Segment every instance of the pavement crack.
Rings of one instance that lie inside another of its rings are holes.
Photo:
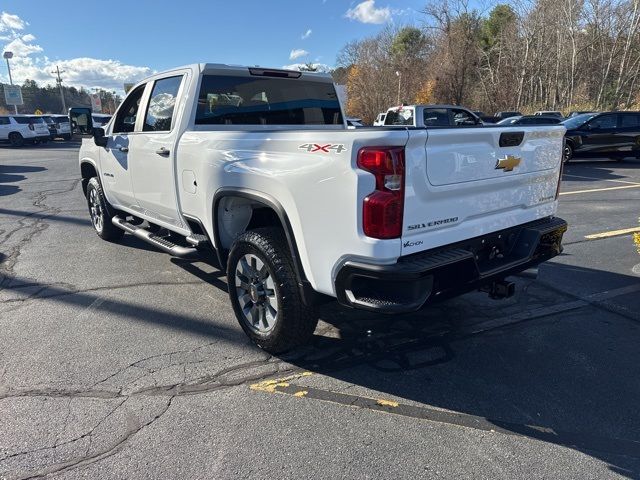
[[[37,471],[18,477],[19,480],[24,480],[40,478],[51,474],[64,472],[101,461],[114,455],[119,452],[126,443],[133,437],[154,423],[164,415],[169,409],[175,396],[170,396],[165,405],[157,414],[148,421],[137,427],[129,428],[122,437],[107,449],[95,453],[91,455],[84,455],[65,462],[56,463]],[[102,420],[103,421],[115,412],[121,404]]]

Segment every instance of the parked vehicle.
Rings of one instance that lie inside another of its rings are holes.
[[[386,112],[384,113],[379,113],[376,118],[374,122],[373,121],[373,126],[380,126],[384,125],[385,120],[386,116]]]
[[[640,158],[640,112],[621,112],[589,113],[575,116],[562,122],[567,130],[566,137],[564,159],[566,163],[574,157],[606,157],[621,160],[626,157],[633,157]]]
[[[71,140],[71,127],[69,117],[65,115],[50,115],[50,118],[55,122],[57,134],[57,138],[62,138],[65,140]]]
[[[47,125],[41,117],[26,115],[0,115],[0,141],[8,142],[11,146],[20,147],[27,143],[33,144],[48,141],[50,137],[50,133]]]
[[[458,127],[481,126],[483,123],[480,118],[468,110],[462,107],[450,105],[410,105],[389,108],[386,113],[385,126],[402,126],[425,127]]]
[[[535,116],[555,117],[560,119],[564,119],[562,112],[558,111],[536,111],[533,116]]]
[[[56,122],[48,115],[40,115],[44,121],[44,122],[49,130],[49,139],[52,140],[58,136],[58,127],[56,126]]]
[[[497,112],[494,116],[497,120],[498,121],[511,117],[518,116],[522,116],[522,113],[517,111],[500,111],[502,112]]]
[[[564,128],[560,126],[509,128],[347,128],[331,75],[213,64],[196,64],[153,75],[132,88],[106,129],[94,128],[94,139],[84,139],[78,156],[83,185],[94,230],[103,240],[118,241],[126,231],[170,254],[197,258],[201,251],[211,250],[226,271],[230,301],[241,327],[256,344],[270,352],[281,352],[308,340],[317,325],[316,303],[336,298],[342,305],[384,313],[413,312],[431,301],[483,287],[495,298],[512,295],[514,286],[504,278],[560,254],[566,222],[556,217]]]
[[[550,125],[557,124],[561,123],[561,119],[557,117],[551,116],[547,116],[530,115],[526,116],[520,116],[510,117],[498,122],[497,121],[497,125],[503,125],[507,126],[510,125],[514,126],[525,125]]]
[[[474,114],[478,117],[486,124],[488,123],[491,124],[497,123],[498,119],[496,119],[496,117],[488,115],[485,113],[481,111],[473,111]]]

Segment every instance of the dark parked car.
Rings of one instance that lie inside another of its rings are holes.
[[[633,157],[640,158],[640,112],[607,112],[605,113],[589,113],[575,116],[562,122],[567,129],[565,136],[566,141],[565,148],[565,162],[574,157],[607,157],[621,160],[626,157]]]
[[[511,117],[518,116],[522,116],[522,113],[517,111],[500,111],[502,112],[497,112],[494,116],[498,121],[501,120]]]
[[[555,117],[550,116],[530,115],[526,116],[520,116],[510,117],[506,119],[500,121],[496,124],[499,125],[505,126],[511,125],[515,126],[518,125],[546,125],[557,124],[561,123],[562,119]]]
[[[485,123],[489,123],[491,124],[496,123],[499,119],[493,116],[488,115],[485,113],[481,111],[475,111],[471,112],[473,113],[478,117]]]

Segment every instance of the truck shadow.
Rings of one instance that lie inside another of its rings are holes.
[[[473,326],[476,311],[485,306],[464,298],[451,300],[414,314],[386,317],[345,310],[333,304],[323,307],[321,318],[340,332],[340,338],[317,336],[312,347],[302,354],[283,357],[301,368],[325,375],[330,379],[323,388],[340,392],[344,389],[368,397],[380,395],[407,405],[403,411],[417,412],[418,418],[445,417],[442,422],[486,431],[506,433],[571,448],[607,462],[613,472],[633,478],[640,478],[640,412],[636,406],[640,394],[640,323],[590,305],[570,307],[574,299],[558,296],[558,305],[566,304],[566,311],[475,333]],[[621,283],[632,285],[638,278],[609,273]],[[593,275],[592,270],[570,267],[571,275]],[[459,318],[466,311],[468,318]]]
[[[552,291],[525,276],[519,280],[519,299],[508,308],[491,308],[489,301],[473,294],[434,305],[413,314],[387,316],[348,309],[331,302],[320,307],[321,323],[310,346],[279,356],[284,360],[302,369],[323,375],[321,388],[315,383],[317,398],[358,403],[377,395],[399,402],[401,414],[441,422],[489,432],[519,436],[525,444],[533,440],[573,449],[607,462],[612,472],[631,478],[640,478],[640,412],[636,406],[640,394],[640,323],[579,300],[569,294]],[[637,277],[548,262],[554,273],[549,277],[557,285],[596,275],[607,275],[606,283],[617,287],[637,284]],[[189,262],[175,260],[176,264],[201,279],[226,292],[226,284],[219,274],[205,273]],[[552,295],[543,298],[530,293],[536,287]],[[552,306],[558,309],[558,313],[536,311]],[[502,324],[491,323],[501,314],[507,320]],[[519,320],[509,321],[509,315],[517,315]],[[522,316],[528,310],[535,314]]]
[[[8,196],[20,192],[21,188],[17,185],[7,185],[22,181],[27,178],[23,173],[41,172],[47,169],[43,167],[13,165],[4,165],[0,164],[0,196]]]

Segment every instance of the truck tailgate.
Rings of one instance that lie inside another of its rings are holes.
[[[562,159],[564,126],[545,126],[541,127],[490,127],[429,130],[424,155],[420,161],[415,155],[408,157],[402,243],[402,254],[405,255],[470,238],[553,215],[556,205],[555,197]]]

